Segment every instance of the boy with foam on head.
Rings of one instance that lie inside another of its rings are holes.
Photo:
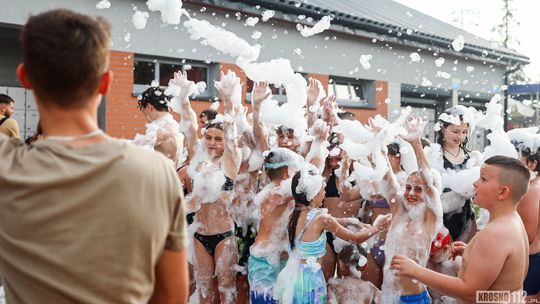
[[[255,202],[260,208],[260,218],[257,236],[254,243],[250,249],[250,255],[248,261],[248,280],[250,284],[251,293],[250,298],[252,303],[276,303],[272,296],[274,286],[280,271],[285,265],[287,254],[287,225],[288,217],[293,207],[293,197],[290,191],[290,178],[301,164],[303,160],[297,153],[285,148],[275,148],[265,152],[264,168],[270,181],[255,197]]]
[[[523,282],[527,269],[527,257],[529,250],[528,241],[524,226],[516,210],[519,202],[528,189],[530,174],[529,170],[523,163],[516,159],[504,156],[493,156],[485,161],[480,173],[480,177],[474,184],[475,191],[474,202],[481,207],[487,209],[491,215],[489,221],[484,229],[477,234],[465,248],[456,253],[463,255],[463,264],[456,278],[426,269],[405,256],[395,256],[392,261],[392,268],[397,270],[399,277],[417,280],[444,294],[457,298],[459,303],[475,303],[477,292],[496,291],[505,291],[521,293]]]
[[[425,266],[427,264],[430,245],[442,223],[442,208],[440,198],[440,192],[423,150],[421,137],[425,124],[421,118],[409,118],[405,124],[408,134],[401,136],[412,145],[417,160],[419,171],[409,175],[403,192],[392,170],[388,170],[382,182],[381,188],[383,195],[390,204],[393,220],[386,239],[385,250],[386,255],[381,303],[429,303],[430,299],[426,287],[421,283],[405,277],[397,277],[394,271],[389,268],[392,257],[399,254],[412,258],[418,263]]]

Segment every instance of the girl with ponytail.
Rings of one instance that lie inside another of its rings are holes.
[[[275,291],[275,297],[282,303],[326,303],[326,284],[320,264],[326,250],[326,231],[332,232],[341,239],[357,244],[364,242],[379,232],[387,229],[390,223],[390,215],[380,217],[370,226],[358,232],[354,232],[344,227],[344,225],[361,225],[357,218],[335,218],[328,213],[326,209],[321,209],[325,194],[325,185],[322,177],[315,166],[310,164],[295,174],[292,179],[291,188],[295,203],[295,207],[291,214],[288,225],[289,241],[292,252],[285,268],[279,274]]]

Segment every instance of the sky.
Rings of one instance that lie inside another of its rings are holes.
[[[491,30],[502,20],[503,10],[503,0],[454,0],[450,1],[444,0],[393,0],[421,12],[427,14],[445,22],[456,26],[485,39],[490,40],[497,40],[498,34]],[[529,57],[531,62],[525,69],[527,76],[531,78],[531,83],[540,83],[540,40],[537,35],[540,25],[540,19],[537,14],[540,10],[540,0],[513,0],[511,6],[514,10],[514,14],[520,24],[515,31],[515,36],[520,43],[519,45],[511,45],[512,48]]]

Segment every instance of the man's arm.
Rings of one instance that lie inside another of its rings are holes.
[[[187,249],[183,249],[178,251],[165,250],[161,256],[155,268],[155,280],[153,293],[148,303],[151,304],[171,304],[175,303],[182,304],[187,303],[189,281],[187,259]]]

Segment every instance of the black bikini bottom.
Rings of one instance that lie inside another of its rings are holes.
[[[215,253],[216,246],[222,241],[227,238],[234,235],[232,231],[228,231],[223,233],[212,235],[204,235],[197,233],[194,234],[194,238],[198,240],[205,248],[209,254],[213,256]]]

